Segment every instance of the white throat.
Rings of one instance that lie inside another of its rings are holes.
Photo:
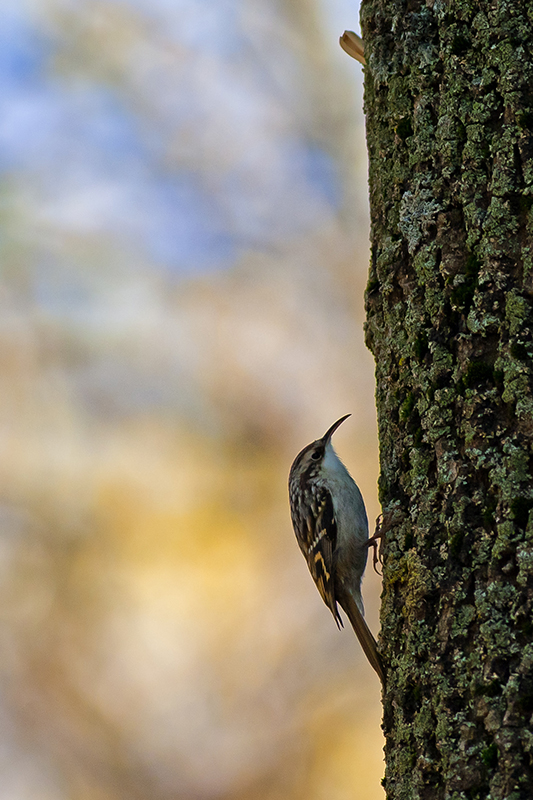
[[[343,476],[347,474],[347,470],[333,448],[331,441],[326,445],[323,461],[323,468],[327,473],[332,474],[342,475]]]

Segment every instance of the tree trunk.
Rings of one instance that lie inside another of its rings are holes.
[[[367,342],[376,359],[377,397],[381,459],[380,496],[384,513],[384,577],[381,646],[389,670],[384,702],[387,798],[397,800],[523,800],[533,799],[533,490],[531,478],[533,427],[533,5],[530,0],[409,0],[363,0],[362,18],[367,60],[365,87],[370,174],[372,260],[367,295]]]

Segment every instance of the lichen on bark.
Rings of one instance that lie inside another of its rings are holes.
[[[381,647],[389,670],[384,702],[387,797],[393,800],[530,800],[533,796],[533,501],[532,466],[533,446],[533,6],[529,0],[363,0],[361,15],[367,61],[365,85],[369,163],[372,256],[367,293],[366,340],[375,357],[381,466],[380,493],[385,522]]]

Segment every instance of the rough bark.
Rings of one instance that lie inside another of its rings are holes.
[[[533,432],[533,8],[532,0],[363,0],[362,25],[366,45],[365,98],[370,169],[372,259],[367,294],[367,342],[376,359],[377,397],[381,459],[380,494],[386,524],[381,646],[388,666],[388,683],[384,698],[387,797],[396,800],[504,800],[533,799],[533,490],[531,477]]]

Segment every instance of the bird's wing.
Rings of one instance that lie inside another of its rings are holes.
[[[334,562],[334,554],[337,537],[337,527],[331,494],[325,487],[320,487],[314,498],[313,507],[308,509],[305,519],[306,530],[302,531],[303,536],[299,543],[308,564],[309,569],[322,598],[331,611],[338,626],[342,628],[342,621],[337,606],[335,595]]]

